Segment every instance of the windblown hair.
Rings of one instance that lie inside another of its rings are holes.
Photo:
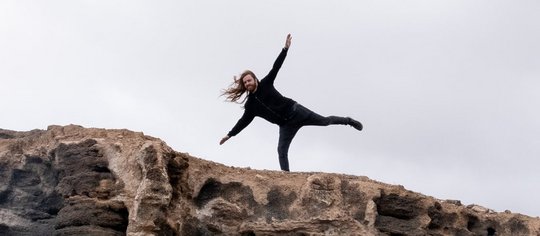
[[[247,96],[246,96],[242,99],[241,100],[242,97],[247,91],[246,87],[244,86],[243,79],[245,76],[250,75],[258,82],[257,78],[253,72],[249,70],[245,70],[238,79],[235,75],[233,79],[234,80],[231,84],[227,89],[223,90],[222,96],[226,96],[226,101],[232,102],[239,103],[239,104],[244,103],[247,98]]]

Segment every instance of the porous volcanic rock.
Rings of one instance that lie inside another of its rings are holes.
[[[362,176],[322,173],[305,173],[255,170],[231,167],[197,158],[173,150],[162,141],[139,132],[99,129],[70,126],[51,126],[46,130],[19,132],[0,129],[0,235],[269,235],[540,235],[540,219],[508,212],[498,213],[478,205],[463,206],[459,201],[438,199],[410,191],[398,186],[381,183]]]

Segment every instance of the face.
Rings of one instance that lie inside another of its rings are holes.
[[[249,74],[245,76],[244,76],[242,80],[245,88],[250,92],[254,92],[256,90],[257,86],[257,81],[252,77],[253,76]]]

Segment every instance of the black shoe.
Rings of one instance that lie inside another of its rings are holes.
[[[361,131],[363,129],[363,125],[358,121],[355,120],[351,118],[349,118],[349,125],[358,130],[359,131]]]

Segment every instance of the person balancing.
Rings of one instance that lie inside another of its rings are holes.
[[[227,101],[241,103],[245,102],[243,115],[229,133],[220,140],[220,146],[232,137],[238,134],[251,123],[255,116],[259,116],[270,122],[278,125],[279,129],[278,154],[281,170],[289,172],[288,151],[291,142],[300,128],[304,126],[326,126],[336,124],[349,125],[360,131],[364,128],[360,122],[349,117],[330,116],[326,117],[320,115],[310,110],[291,99],[283,96],[278,92],[274,86],[274,82],[279,71],[284,61],[290,46],[292,37],[288,33],[284,47],[275,61],[271,70],[260,82],[252,71],[247,70],[242,73],[239,78],[234,77],[234,81],[229,88],[225,89],[222,95],[225,96]],[[247,96],[240,100],[246,92]]]

